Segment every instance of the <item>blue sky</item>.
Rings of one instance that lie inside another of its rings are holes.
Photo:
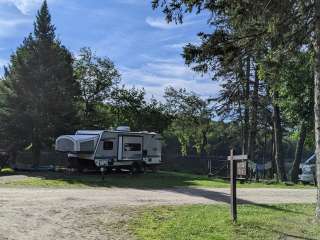
[[[165,87],[171,86],[184,88],[191,90],[204,97],[215,96],[219,88],[218,84],[210,80],[210,76],[201,76],[191,71],[184,63],[181,54],[183,45],[190,42],[195,44],[199,41],[196,35],[199,31],[209,31],[206,21],[206,16],[193,15],[186,18],[184,25],[167,24],[164,20],[163,15],[160,10],[152,11],[150,0],[48,0],[53,22],[57,29],[56,34],[65,46],[76,56],[82,46],[90,47],[100,56],[106,56],[113,60],[122,75],[122,83],[130,87],[145,88],[148,98],[153,96],[161,100]],[[33,30],[33,23],[37,10],[41,4],[42,0],[0,0],[0,66],[7,64],[10,56],[21,43],[25,37]]]

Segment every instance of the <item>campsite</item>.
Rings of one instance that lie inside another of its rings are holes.
[[[112,0],[108,1],[72,0],[0,0],[0,240],[87,240],[160,240],[297,239],[320,240],[320,0],[305,1],[235,0]]]

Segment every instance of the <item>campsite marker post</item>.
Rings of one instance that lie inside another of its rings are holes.
[[[236,189],[236,163],[233,158],[233,149],[231,149],[230,152],[230,173],[231,197],[230,201],[231,207],[231,213],[232,221],[235,222],[237,221],[237,208]]]
[[[232,221],[235,222],[237,221],[237,193],[236,189],[237,167],[237,161],[241,161],[249,159],[247,155],[234,155],[234,151],[232,148],[230,151],[230,155],[228,158],[228,159],[230,162],[230,201],[231,213]]]

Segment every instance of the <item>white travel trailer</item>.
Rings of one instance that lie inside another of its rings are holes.
[[[161,163],[161,143],[162,139],[160,135],[152,132],[132,132],[129,127],[119,127],[115,130],[78,130],[75,135],[64,135],[56,139],[55,150],[62,152],[68,152],[69,167],[76,168],[80,171],[86,168],[91,168],[117,169],[126,168],[131,170],[134,172],[144,171],[146,167],[154,169]]]

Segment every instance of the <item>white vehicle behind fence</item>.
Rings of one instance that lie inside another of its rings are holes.
[[[115,130],[80,130],[75,133],[75,135],[64,135],[56,139],[55,147],[56,151],[67,152],[70,167],[75,168],[81,171],[85,169],[99,168],[108,170],[113,169],[119,170],[123,168],[129,169],[134,172],[140,172],[148,168],[155,170],[162,161],[161,158],[162,139],[160,135],[152,132],[148,132],[144,131],[140,132],[132,132],[129,127],[119,127]]]
[[[311,183],[315,184],[316,180],[316,157],[314,153],[310,158],[308,158],[305,162],[300,164],[300,170],[299,168],[300,173],[298,177],[300,182],[305,183]]]

